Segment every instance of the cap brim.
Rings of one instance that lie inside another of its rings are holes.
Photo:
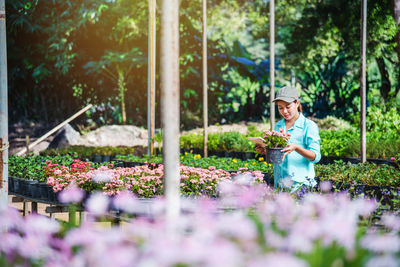
[[[277,102],[275,101],[281,100],[289,103],[294,101],[298,99],[290,97],[289,97],[279,97],[275,98],[272,102]]]

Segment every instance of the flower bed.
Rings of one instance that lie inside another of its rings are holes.
[[[108,165],[102,167],[98,164],[76,161],[69,157],[65,159],[58,157],[54,158],[57,163],[46,161],[41,157],[14,157],[10,158],[10,176],[16,176],[20,173],[23,180],[17,180],[18,184],[32,177],[40,181],[49,183],[57,193],[73,182],[79,184],[80,188],[89,191],[102,190],[111,195],[122,190],[129,190],[142,197],[150,197],[162,194],[162,169],[162,158],[156,157],[150,159],[146,157],[142,158],[130,156],[124,159],[135,160],[135,167],[125,168]],[[369,163],[361,164],[352,164],[340,162],[334,164],[326,165],[316,165],[316,175],[322,181],[331,181],[336,191],[347,191],[353,195],[362,194],[376,198],[383,203],[390,204],[391,208],[399,207],[400,183],[400,170],[387,165],[378,165]],[[234,158],[218,158],[214,157],[202,158],[199,154],[181,154],[181,162],[187,167],[181,167],[182,195],[205,195],[214,196],[218,194],[215,189],[218,182],[217,177],[230,179],[235,173],[247,171],[254,173],[260,183],[263,179],[272,185],[273,179],[273,170],[271,165],[266,163],[263,159],[242,161]],[[31,197],[26,188],[18,193]],[[205,174],[211,176],[215,180],[209,181],[203,179]],[[31,186],[38,186],[44,191],[44,184],[38,183]],[[14,179],[9,178],[9,186],[13,185]],[[56,198],[50,192],[49,197]],[[10,192],[17,192],[10,187]],[[184,179],[187,175],[191,179]],[[45,194],[40,198],[46,198]],[[214,168],[221,170],[217,172]]]
[[[47,166],[43,167],[45,170],[44,174],[47,178],[47,184],[53,187],[54,192],[58,192],[74,184],[86,191],[102,190],[105,194],[112,196],[121,191],[129,191],[140,197],[151,197],[163,194],[163,180],[164,168],[162,164],[155,167],[148,165],[137,166],[132,168],[124,168],[118,167],[114,169],[112,165],[106,166],[102,166],[97,169],[90,168],[90,163],[74,160],[73,164],[69,167],[62,165],[54,164],[50,161],[46,162]],[[194,167],[180,166],[180,186],[182,195],[197,196],[209,196],[213,197],[217,196],[217,186],[219,182],[231,179],[231,173],[225,171],[211,166],[207,169],[196,168]],[[249,174],[254,176],[254,183],[262,183],[264,175],[259,171],[250,172],[243,170],[239,170],[236,174],[240,173]]]

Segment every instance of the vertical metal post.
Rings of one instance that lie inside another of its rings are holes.
[[[203,64],[203,118],[204,138],[204,157],[208,157],[208,101],[208,75],[207,70],[208,72],[207,65],[207,0],[203,0],[203,29],[202,38],[203,42],[202,46],[203,50],[202,52]]]
[[[0,158],[0,208],[8,205],[8,100],[7,89],[8,91],[7,82],[7,64],[6,41],[6,23],[5,2],[4,0],[0,0],[0,153],[1,151]]]
[[[166,209],[168,225],[172,227],[176,218],[180,215],[180,184],[179,161],[179,129],[180,115],[179,110],[180,88],[179,57],[179,0],[162,0],[161,30],[161,114],[163,130],[163,151],[164,173],[164,193],[166,197]]]
[[[274,5],[274,0],[270,0],[270,120],[271,130],[273,130],[275,125],[275,104],[272,102],[275,97],[275,51],[274,47],[275,39],[275,29],[274,14],[275,10]]]
[[[155,123],[155,103],[156,69],[156,7],[156,0],[149,0],[149,19],[148,42],[148,113],[148,153],[151,157],[154,153],[154,145]]]
[[[360,90],[360,95],[361,99],[360,110],[360,129],[361,137],[360,135],[361,153],[361,162],[366,162],[366,36],[367,22],[366,18],[367,14],[367,0],[362,0],[361,9],[361,67]]]

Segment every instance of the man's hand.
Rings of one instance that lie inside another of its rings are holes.
[[[283,156],[282,155],[282,160],[284,160],[285,156],[290,153],[294,151],[300,147],[296,144],[292,143],[288,143],[286,147],[285,148],[281,150],[281,152],[285,152]]]
[[[265,147],[263,147],[260,145],[256,144],[255,147],[257,153],[260,154],[265,154],[266,152],[266,151]]]

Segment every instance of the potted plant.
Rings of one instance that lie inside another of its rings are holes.
[[[281,164],[282,162],[283,152],[281,152],[282,149],[287,146],[287,144],[290,138],[290,135],[286,133],[281,129],[281,131],[279,132],[274,130],[272,131],[266,131],[268,130],[263,131],[264,135],[264,142],[266,150],[266,160],[268,163],[277,164]]]

